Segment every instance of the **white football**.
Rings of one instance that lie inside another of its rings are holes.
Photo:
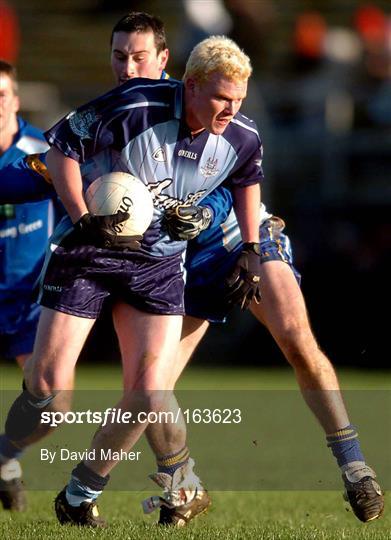
[[[139,179],[130,174],[121,172],[112,172],[95,179],[85,192],[85,198],[86,204],[90,212],[95,215],[107,215],[114,214],[119,210],[127,212],[131,215],[127,221],[119,224],[117,232],[120,235],[140,235],[144,233],[152,221],[153,213],[153,202],[151,194],[146,185]]]

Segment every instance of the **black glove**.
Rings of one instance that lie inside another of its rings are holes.
[[[228,290],[226,297],[229,304],[239,304],[242,310],[246,310],[254,299],[258,304],[261,298],[260,289],[260,252],[259,243],[243,243],[243,249],[230,276],[227,277],[225,283]]]
[[[174,208],[166,210],[163,221],[165,227],[170,237],[174,240],[191,240],[195,238],[204,230],[209,227],[213,217],[212,212],[208,207],[180,205]]]
[[[138,250],[142,239],[142,235],[126,236],[119,235],[116,230],[116,226],[130,218],[128,212],[119,211],[115,214],[111,215],[94,215],[87,213],[82,216],[74,225],[75,233],[82,243],[93,245],[100,248],[115,249],[125,249]]]

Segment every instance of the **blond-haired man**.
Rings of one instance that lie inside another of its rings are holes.
[[[171,368],[180,337],[183,312],[183,292],[182,255],[186,242],[179,240],[173,241],[163,226],[165,211],[170,207],[197,206],[207,194],[224,181],[232,191],[244,244],[240,265],[241,281],[234,284],[234,299],[241,304],[259,296],[259,182],[262,178],[260,140],[254,124],[239,113],[251,71],[250,61],[234,42],[225,37],[213,37],[199,44],[191,53],[183,83],[176,81],[131,80],[68,115],[46,134],[51,147],[46,161],[55,187],[68,213],[55,231],[51,244],[58,247],[48,254],[40,297],[42,312],[32,359],[25,373],[26,389],[11,407],[6,426],[8,437],[17,443],[25,440],[36,427],[43,409],[48,406],[55,393],[70,387],[77,357],[106,299],[110,298],[117,303],[113,316],[122,356],[125,392],[116,407],[134,413],[160,410],[167,395],[156,391],[172,389]],[[106,485],[109,473],[117,463],[116,459],[100,459],[101,451],[109,446],[113,453],[131,449],[145,429],[146,423],[138,421],[127,425],[110,424],[99,430],[90,447],[98,458],[81,462],[73,471],[71,481],[56,498],[56,512],[61,523],[97,526],[104,524],[97,511],[95,500]],[[127,245],[116,235],[115,225],[127,217],[121,214],[99,217],[89,215],[83,196],[85,190],[95,178],[108,171],[108,163],[116,163],[114,169],[135,174],[148,186],[153,196],[155,209],[153,221],[142,238],[130,238]],[[207,216],[205,226],[211,221]]]

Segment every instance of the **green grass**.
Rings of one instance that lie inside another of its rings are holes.
[[[106,492],[102,495],[100,503],[101,514],[109,520],[109,527],[104,530],[89,530],[66,526],[60,526],[55,520],[52,509],[53,493],[43,492],[29,493],[29,510],[26,514],[14,515],[4,512],[0,513],[0,528],[4,531],[3,538],[28,540],[51,539],[86,539],[90,538],[127,539],[170,539],[229,540],[233,539],[304,540],[330,539],[335,540],[347,539],[354,540],[389,540],[391,527],[390,515],[386,515],[375,522],[364,524],[355,519],[351,512],[347,512],[340,493],[330,492],[266,492],[254,493],[242,492],[212,493],[212,507],[206,515],[200,517],[184,529],[177,530],[157,528],[155,524],[157,514],[144,517],[139,503],[145,493]]]
[[[183,374],[177,385],[178,390],[208,390],[212,389],[231,390],[297,389],[297,384],[293,372],[289,367],[273,368],[239,368],[231,367],[227,368],[190,366]],[[120,366],[99,364],[92,366],[85,363],[77,367],[76,378],[76,389],[112,390],[121,388],[121,371]],[[363,389],[369,390],[391,389],[391,371],[379,370],[339,369],[338,373],[342,389],[350,390]],[[5,363],[0,361],[0,390],[19,389],[21,382],[21,371],[12,363]]]
[[[105,491],[99,501],[102,515],[109,521],[109,527],[105,530],[88,530],[59,525],[54,517],[53,508],[54,492],[42,491],[29,491],[29,509],[26,513],[16,514],[0,511],[0,529],[2,538],[18,540],[107,538],[112,539],[168,539],[231,540],[235,539],[308,540],[326,539],[335,540],[345,539],[356,540],[390,540],[391,516],[387,509],[391,502],[391,497],[387,496],[386,513],[381,519],[369,524],[360,523],[347,508],[339,491],[296,491],[212,492],[212,507],[208,513],[191,523],[186,529],[177,530],[156,528],[157,513],[143,517],[140,502],[152,492]],[[178,385],[181,390],[237,389],[246,390],[290,390],[298,387],[290,369],[209,369],[201,367],[188,369]],[[76,379],[78,389],[112,390],[121,388],[121,374],[118,366],[95,366],[81,365],[78,369]],[[370,391],[391,388],[389,372],[342,370],[340,374],[341,386],[348,390],[365,389]],[[20,372],[13,364],[0,364],[0,390],[20,388]],[[308,449],[313,436],[309,433],[304,445]],[[244,461],[239,467],[248,467],[248,463]],[[204,481],[208,483],[208,473]]]

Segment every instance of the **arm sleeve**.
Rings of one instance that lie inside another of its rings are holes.
[[[131,93],[124,95],[119,87],[71,112],[45,133],[46,140],[50,145],[55,147],[66,156],[71,158],[81,163],[107,147],[120,145],[123,141],[124,126],[128,122],[133,108],[125,106],[138,97]]]
[[[15,204],[39,201],[43,199],[52,198],[56,199],[57,195],[51,183],[45,177],[44,173],[41,173],[29,166],[29,161],[33,161],[41,164],[46,168],[39,159],[38,155],[31,155],[19,159],[0,170],[0,204]]]
[[[229,184],[243,187],[261,182],[264,178],[262,165],[263,153],[263,148],[258,138],[258,144],[244,153],[248,158],[243,162],[238,164],[238,166],[229,176],[226,182]]]
[[[233,203],[233,199],[232,195],[231,190],[223,185],[220,185],[209,194],[202,202],[202,206],[208,206],[211,210],[213,214],[213,225],[219,225],[224,222],[225,222],[232,208]]]

